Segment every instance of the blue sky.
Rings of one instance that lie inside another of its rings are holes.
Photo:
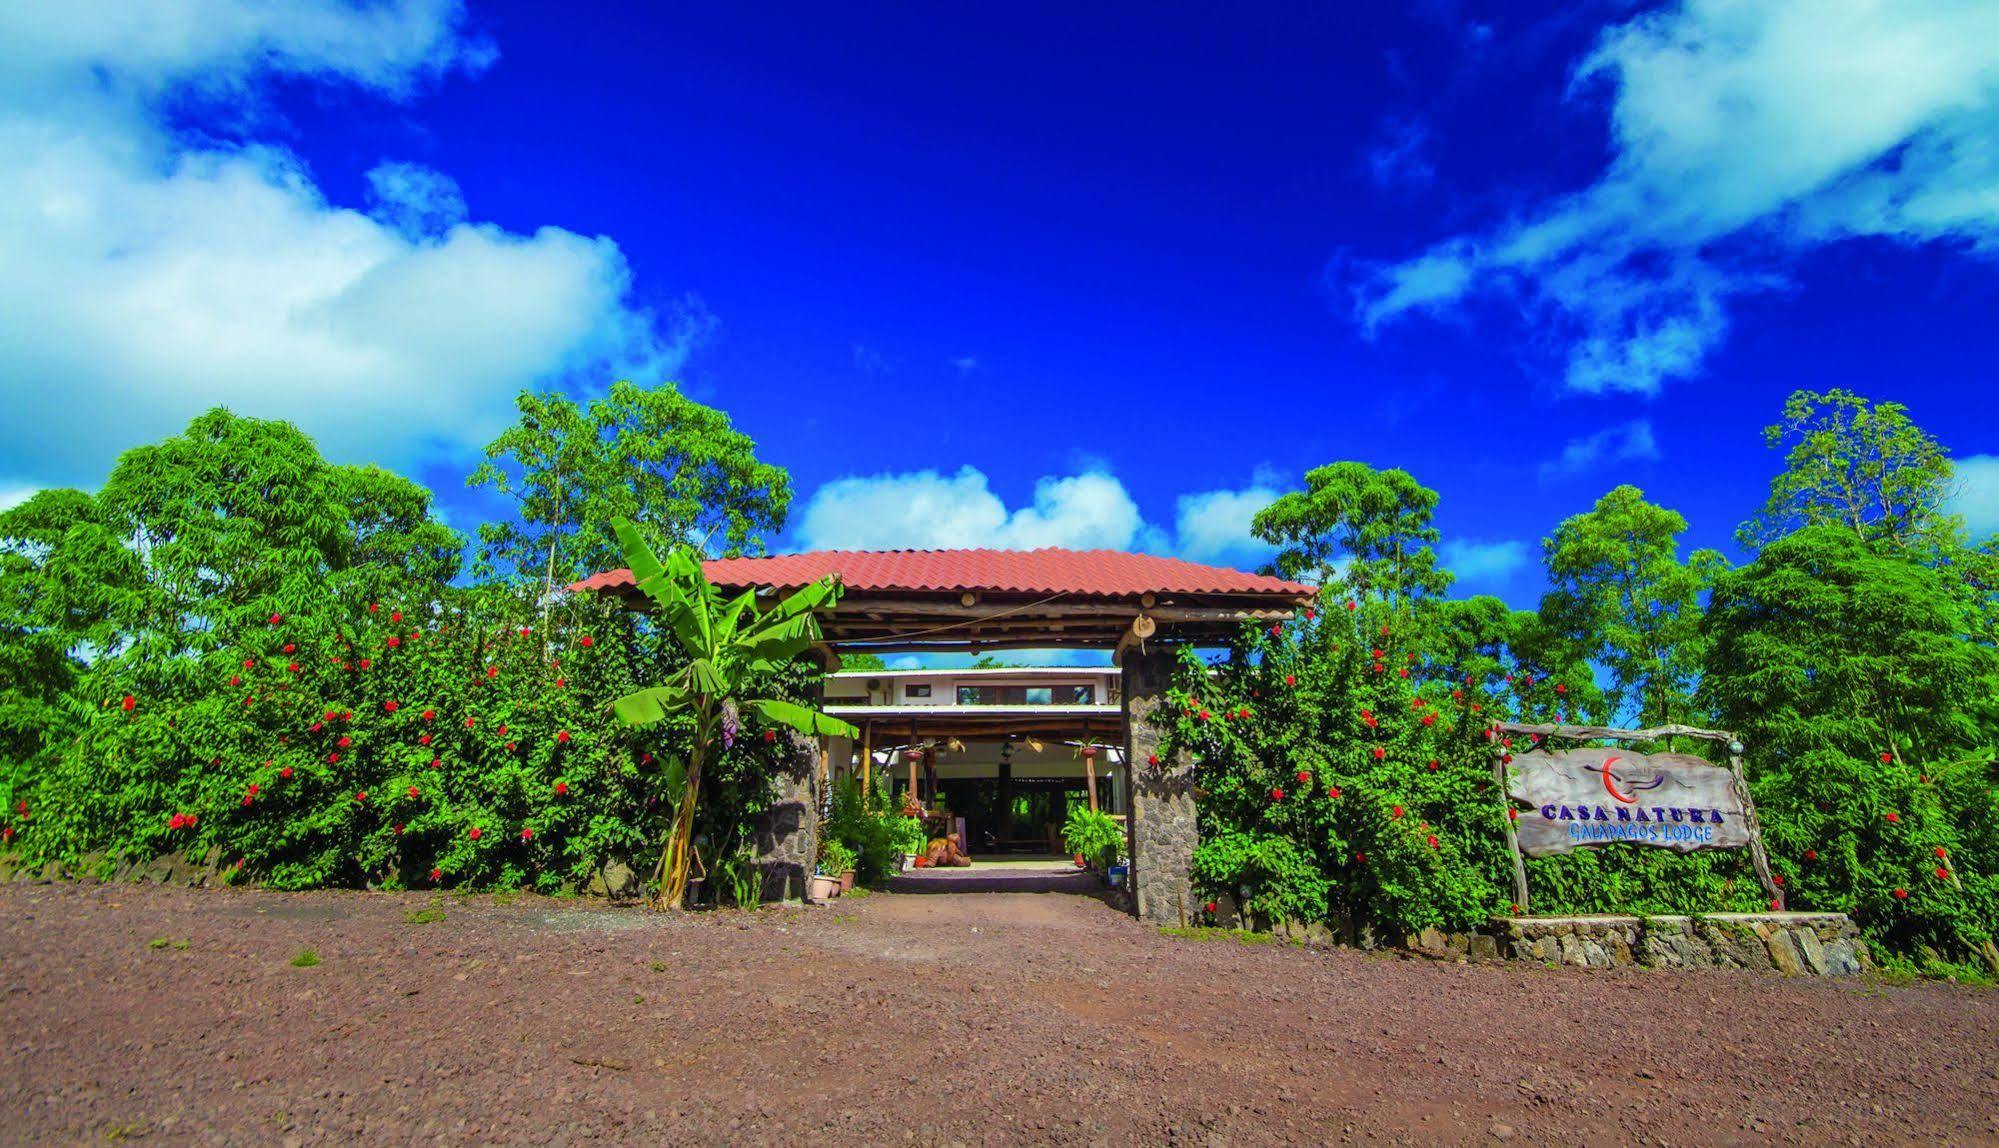
[[[1440,523],[1463,590],[1534,601],[1538,539],[1620,481],[1687,515],[1694,544],[1725,546],[1777,465],[1759,438],[1792,388],[1844,386],[1904,403],[1965,462],[1959,504],[1982,528],[1999,529],[1999,422],[1989,414],[1999,350],[1987,335],[1999,288],[1999,3],[1706,0],[1660,5],[1295,5],[1221,14],[1210,6],[839,7],[819,5],[571,6],[149,0],[109,29],[84,6],[28,3],[0,11],[0,501],[51,484],[97,485],[119,449],[168,434],[209,404],[298,421],[342,461],[379,461],[426,480],[461,526],[492,511],[461,490],[462,476],[523,385],[589,392],[614,376],[669,377],[729,413],[798,484],[788,546],[1103,545],[1254,565],[1247,516],[1313,466],[1345,458],[1405,468],[1442,493]]]

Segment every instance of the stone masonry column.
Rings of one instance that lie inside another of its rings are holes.
[[[781,736],[786,751],[776,779],[777,791],[770,806],[755,821],[755,861],[762,874],[762,899],[767,902],[796,901],[807,897],[816,861],[819,830],[819,805],[817,792],[818,754],[816,739],[787,730]]]
[[[1183,751],[1169,758],[1162,754],[1158,768],[1147,763],[1160,748],[1163,732],[1152,724],[1152,716],[1164,706],[1175,658],[1161,650],[1143,653],[1127,648],[1121,662],[1126,754],[1131,782],[1129,823],[1132,859],[1131,877],[1137,914],[1141,919],[1166,924],[1184,924],[1195,917],[1190,867],[1198,836],[1192,788],[1192,757]]]

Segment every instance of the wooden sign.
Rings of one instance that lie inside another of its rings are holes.
[[[1578,748],[1549,753],[1533,752],[1519,755],[1507,766],[1509,795],[1531,808],[1519,809],[1514,826],[1520,850],[1531,857],[1567,853],[1578,847],[1623,844],[1669,848],[1678,851],[1748,847],[1752,842],[1752,823],[1732,769],[1686,754],[1637,754],[1617,748]]]

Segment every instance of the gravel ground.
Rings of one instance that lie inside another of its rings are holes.
[[[1790,981],[1754,974],[1583,971],[1473,966],[1165,936],[1088,897],[1052,893],[878,894],[821,908],[667,917],[585,901],[178,889],[146,886],[9,886],[0,893],[0,1141],[315,1142],[958,1142],[1351,1141],[1460,1142],[1999,1142],[1999,993],[1941,985]],[[320,964],[292,964],[309,947]]]

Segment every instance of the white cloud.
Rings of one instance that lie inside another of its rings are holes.
[[[968,355],[952,359],[951,363],[961,374],[969,374],[977,370],[980,365],[979,361],[976,357]]]
[[[335,457],[407,466],[424,448],[478,445],[507,422],[518,389],[565,378],[660,377],[675,368],[703,322],[666,335],[653,315],[630,302],[631,271],[615,243],[548,226],[525,234],[467,220],[464,198],[448,176],[411,163],[385,162],[369,174],[371,214],[330,203],[295,153],[256,138],[258,85],[275,77],[357,87],[399,100],[448,70],[478,71],[492,50],[464,33],[459,5],[447,0],[406,0],[357,6],[331,0],[269,5],[242,0],[158,0],[124,7],[110,20],[94,5],[0,4],[0,267],[0,399],[16,432],[0,439],[11,471],[25,480],[96,485],[118,450],[171,433],[211,404],[298,422]],[[252,132],[244,143],[169,129],[161,107],[205,112],[223,134]]]
[[[0,511],[4,511],[22,504],[39,492],[39,488],[26,486],[0,486]]]
[[[1951,511],[1964,517],[1973,541],[1981,541],[1999,531],[1999,455],[1977,455],[1956,460],[1955,489],[1951,502]]]
[[[806,505],[797,530],[800,544],[809,549],[991,548],[1022,549],[1044,547],[1128,549],[1155,545],[1157,537],[1120,481],[1108,472],[1094,471],[1067,477],[1045,477],[1036,484],[1032,505],[1009,510],[977,469],[967,466],[951,476],[932,471],[841,478],[818,488]]]
[[[1599,465],[1625,461],[1654,461],[1662,457],[1649,420],[1639,419],[1602,430],[1592,435],[1569,440],[1556,458],[1542,463],[1539,469],[1539,478],[1543,483],[1582,474]]]
[[[1440,311],[1483,289],[1515,297],[1533,323],[1569,344],[1566,385],[1583,392],[1654,392],[1665,380],[1694,374],[1727,333],[1731,298],[1781,285],[1759,262],[1843,238],[1874,237],[1910,244],[1944,241],[1987,255],[1999,253],[1999,150],[1990,143],[1999,115],[1999,4],[1947,0],[1684,0],[1607,29],[1574,74],[1578,92],[1609,84],[1614,158],[1596,183],[1486,232],[1453,237],[1406,261],[1380,269],[1358,293],[1355,315],[1367,329],[1412,311]]]
[[[1208,562],[1230,561],[1253,565],[1268,558],[1274,549],[1250,533],[1253,516],[1276,499],[1280,492],[1262,483],[1241,490],[1217,490],[1181,496],[1176,503],[1176,533],[1180,555],[1193,561]]]
[[[1457,576],[1460,583],[1503,583],[1528,562],[1528,549],[1523,543],[1516,541],[1488,542],[1446,541],[1441,548],[1441,564]]]
[[[1249,535],[1251,517],[1278,496],[1276,476],[1260,472],[1246,488],[1205,491],[1179,497],[1172,532],[1148,521],[1126,488],[1106,467],[1091,465],[1079,474],[1043,477],[1036,483],[1030,505],[1011,508],[992,490],[985,474],[969,465],[950,475],[933,470],[846,477],[821,485],[807,501],[796,525],[796,543],[804,549],[1099,548],[1175,553],[1191,561],[1252,566],[1269,557],[1270,547]]]

